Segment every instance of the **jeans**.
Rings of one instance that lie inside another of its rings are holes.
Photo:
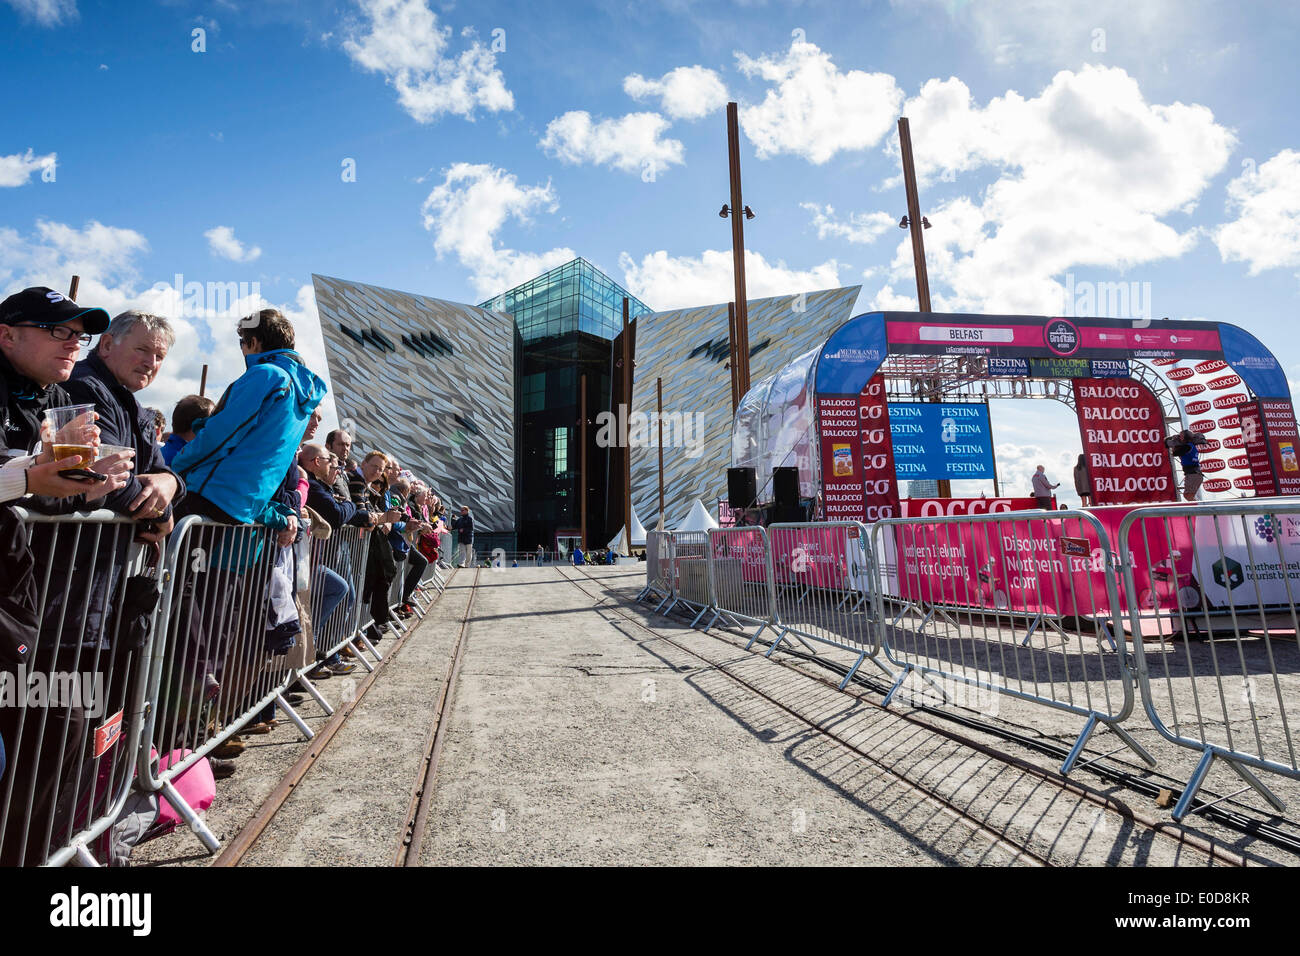
[[[328,622],[341,603],[346,599],[345,616],[354,605],[355,597],[352,586],[346,579],[330,568],[321,565],[316,568],[312,584],[313,592],[318,596],[314,602],[315,622],[318,648],[323,649],[336,643],[339,635],[339,626],[328,627]],[[327,663],[337,663],[339,659],[337,653],[328,658]]]
[[[407,562],[408,567],[404,581],[402,600],[404,604],[409,604],[413,593],[428,565],[428,559],[416,550],[412,549],[408,554]]]

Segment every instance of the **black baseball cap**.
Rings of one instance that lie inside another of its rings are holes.
[[[83,308],[61,293],[46,287],[33,287],[11,295],[0,304],[0,324],[9,325],[28,324],[55,325],[64,323],[76,318],[81,318],[86,332],[92,334],[100,334],[108,328],[110,319],[106,311],[100,308]]]

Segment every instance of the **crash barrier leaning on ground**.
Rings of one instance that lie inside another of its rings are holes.
[[[1296,641],[1300,576],[1300,500],[1139,507],[1101,519],[1089,511],[1021,512],[951,518],[885,519],[868,528],[852,521],[711,530],[702,563],[696,555],[695,533],[649,532],[646,586],[637,598],[668,593],[655,610],[689,606],[696,625],[707,611],[729,623],[758,625],[749,645],[766,629],[777,631],[768,654],[788,635],[838,646],[874,663],[893,678],[886,706],[915,678],[950,702],[966,688],[985,695],[1004,695],[1078,715],[1084,724],[1061,769],[1074,769],[1091,734],[1104,726],[1151,766],[1156,761],[1129,733],[1137,696],[1152,727],[1167,740],[1202,755],[1172,815],[1181,820],[1214,761],[1222,760],[1280,811],[1285,807],[1251,769],[1300,779],[1293,725],[1300,713],[1300,656]],[[707,593],[700,593],[693,564],[706,565]]]
[[[673,535],[669,533],[654,532],[647,535],[646,548],[646,565],[647,583],[637,597],[638,601],[652,595],[660,600],[657,609],[662,607],[664,603],[670,601],[672,596],[671,567],[672,567],[671,554]]]
[[[34,550],[37,639],[21,669],[0,670],[0,729],[7,759],[0,780],[0,865],[94,865],[107,853],[107,833],[122,814],[133,792],[160,795],[212,853],[220,843],[177,790],[176,780],[274,703],[308,740],[314,735],[283,695],[299,681],[320,700],[305,675],[315,667],[310,623],[289,642],[292,626],[275,629],[276,622],[293,614],[295,592],[307,591],[307,603],[323,624],[312,636],[323,655],[349,646],[364,661],[358,642],[370,620],[360,599],[368,540],[357,528],[336,529],[328,541],[311,540],[298,548],[279,549],[273,532],[259,525],[223,525],[195,516],[184,517],[161,546],[135,544],[136,523],[108,512],[50,517],[15,509]],[[326,620],[321,605],[320,568],[330,567],[357,590],[350,606],[345,598]],[[421,589],[443,590],[445,582],[431,563],[413,597],[418,614],[428,610]],[[395,581],[387,596],[395,607],[401,604],[401,585]],[[5,585],[21,591],[23,580]]]
[[[1270,501],[1257,503],[1220,503],[1144,508],[1127,515],[1118,531],[1131,631],[1145,634],[1145,640],[1135,641],[1137,677],[1147,717],[1163,738],[1202,755],[1172,815],[1181,820],[1216,759],[1225,763],[1280,812],[1286,805],[1251,771],[1255,769],[1300,779],[1295,730],[1300,714],[1297,600],[1300,596],[1300,503]],[[1188,642],[1188,634],[1205,638]]]
[[[149,563],[156,550],[132,542],[136,524],[106,511],[69,518],[17,511],[16,540],[29,539],[37,556],[32,576],[3,582],[15,614],[26,596],[34,596],[36,639],[30,647],[18,646],[22,661],[0,673],[0,735],[4,742],[5,768],[0,778],[0,865],[94,863],[88,847],[113,825],[131,792],[136,749],[147,706],[145,684],[155,639],[152,624],[163,587],[162,562]]]
[[[1083,718],[1082,728],[1062,767],[1063,774],[1072,770],[1090,736],[1105,725],[1152,767],[1156,761],[1120,726],[1134,711],[1134,682],[1128,653],[1118,653],[1120,598],[1113,550],[1105,527],[1090,513],[1029,511],[962,517],[881,520],[872,529],[872,596],[889,663],[902,668],[885,700],[886,706],[912,673],[949,695],[958,687],[973,688],[1045,705]]]

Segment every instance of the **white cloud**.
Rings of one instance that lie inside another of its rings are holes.
[[[1271,268],[1300,266],[1300,151],[1285,149],[1257,168],[1232,180],[1227,187],[1230,209],[1238,210],[1238,218],[1219,227],[1213,234],[1223,261],[1246,261],[1252,276]]]
[[[624,92],[634,99],[641,100],[651,97],[660,97],[662,110],[674,119],[698,120],[724,107],[728,101],[727,91],[717,72],[697,65],[688,67],[679,67],[665,74],[657,80],[648,79],[638,74],[628,75],[624,81]]]
[[[511,220],[527,225],[535,211],[554,212],[559,205],[550,182],[536,186],[521,186],[515,176],[505,170],[485,164],[456,163],[446,171],[443,181],[430,192],[422,207],[424,228],[434,232],[434,247],[439,257],[452,253],[471,273],[471,281],[481,298],[485,299],[578,256],[572,249],[558,248],[539,254],[516,251],[497,244],[497,233]]]
[[[355,24],[343,46],[354,61],[368,71],[381,73],[397,91],[399,103],[419,123],[432,122],[447,112],[473,120],[477,110],[495,111],[512,110],[515,102],[496,63],[496,54],[476,40],[457,55],[448,50],[451,28],[439,26],[438,19],[425,0],[357,0],[367,21],[363,37]]]
[[[80,275],[78,300],[82,305],[102,307],[112,316],[131,307],[167,316],[178,336],[154,383],[137,396],[142,404],[157,407],[169,416],[177,399],[198,392],[204,364],[208,365],[208,394],[217,397],[246,368],[232,334],[238,317],[265,307],[279,308],[295,325],[298,349],[309,367],[329,383],[329,375],[312,285],[301,286],[291,303],[273,303],[262,296],[255,283],[233,302],[222,299],[220,312],[214,307],[182,308],[186,293],[173,287],[171,281],[142,287],[138,259],[149,251],[148,241],[140,233],[91,221],[82,228],[39,220],[33,233],[25,236],[12,228],[0,227],[0,298],[27,287],[43,286],[66,291],[72,275]],[[331,395],[323,404],[327,427],[337,420]],[[226,282],[229,276],[203,276],[205,282]]]
[[[1216,8],[1203,0],[1085,0],[970,0],[956,4],[951,0],[892,0],[894,7],[912,10],[925,20],[927,30],[935,30],[934,14],[942,10],[956,27],[970,34],[983,57],[997,66],[1010,67],[1022,62],[1048,63],[1073,67],[1103,58],[1116,62],[1144,59],[1153,61],[1168,54],[1207,56],[1197,46],[1207,42],[1223,55],[1222,30],[1209,20]]]
[[[731,251],[705,250],[699,257],[670,256],[664,249],[644,255],[638,263],[626,252],[620,253],[619,262],[624,274],[624,286],[635,296],[654,309],[662,310],[731,301],[734,297],[733,258]],[[840,263],[833,259],[804,270],[790,268],[783,259],[770,263],[754,249],[745,249],[746,293],[751,299],[838,287]]]
[[[594,119],[585,111],[570,111],[551,121],[539,145],[549,154],[565,162],[603,164],[626,172],[657,171],[683,162],[684,148],[679,140],[660,138],[670,124],[659,114],[650,112],[632,113],[616,119]]]
[[[834,208],[829,205],[823,206],[810,202],[800,203],[800,207],[813,213],[812,224],[817,230],[819,240],[834,237],[840,238],[852,243],[870,244],[897,224],[892,215],[883,212],[850,214],[847,221],[836,221]]]
[[[56,153],[39,156],[34,155],[33,150],[29,148],[26,152],[0,157],[0,187],[13,187],[25,185],[33,173],[55,166],[57,159]]]
[[[48,27],[55,26],[67,19],[72,20],[77,18],[78,12],[75,0],[3,0],[25,17],[35,20],[38,24]]]
[[[833,64],[830,56],[811,43],[797,40],[783,56],[770,56],[753,59],[742,53],[736,53],[739,69],[748,76],[757,76],[775,85],[759,105],[740,108],[740,121],[746,136],[754,143],[759,159],[786,153],[800,156],[815,164],[823,164],[840,151],[862,150],[879,143],[895,124],[904,95],[891,75],[853,70],[841,73]]]
[[[1183,255],[1199,240],[1196,228],[1181,231],[1163,219],[1190,212],[1214,176],[1224,168],[1236,139],[1205,107],[1177,103],[1167,106],[1147,104],[1135,80],[1119,69],[1087,67],[1077,73],[1060,71],[1038,96],[1027,99],[1013,91],[978,108],[961,80],[929,81],[905,108],[912,122],[918,176],[925,181],[937,175],[991,167],[998,177],[977,199],[961,196],[925,210],[934,227],[924,233],[935,310],[1041,314],[1059,311],[1065,290],[1056,277],[1077,268],[1120,270]],[[902,288],[913,283],[910,241],[904,236],[896,250],[891,281]]]
[[[262,250],[256,246],[247,247],[235,238],[233,228],[226,226],[218,226],[204,232],[204,236],[208,239],[210,252],[215,256],[235,262],[251,262],[260,257]]]

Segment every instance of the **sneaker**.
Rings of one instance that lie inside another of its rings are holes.
[[[210,757],[209,762],[211,770],[215,779],[223,779],[231,776],[237,771],[237,765],[233,760],[227,759],[214,758]]]
[[[313,681],[318,681],[328,679],[333,676],[327,665],[321,664],[307,674],[308,678]]]
[[[300,704],[305,698],[305,694],[294,692],[288,692],[283,695],[286,703],[293,705]]]
[[[341,661],[327,667],[334,675],[339,676],[349,674],[353,672],[357,669],[357,665],[350,663],[345,663]]]

